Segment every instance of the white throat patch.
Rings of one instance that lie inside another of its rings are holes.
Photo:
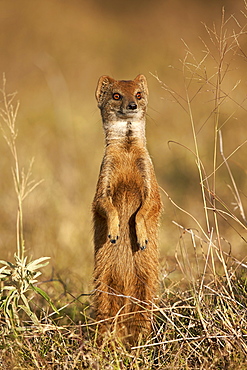
[[[143,121],[130,121],[132,120],[124,121],[118,120],[116,121],[112,121],[109,123],[104,124],[105,129],[107,133],[107,139],[119,139],[124,138],[130,136],[134,138],[141,138],[141,139],[145,138],[145,122]]]

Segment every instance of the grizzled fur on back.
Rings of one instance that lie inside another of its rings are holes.
[[[146,147],[145,128],[145,115],[147,106],[148,92],[146,79],[143,75],[139,75],[132,81],[118,81],[103,75],[99,80],[96,92],[96,96],[102,117],[106,145],[93,204],[95,258],[94,279],[95,285],[94,304],[97,318],[101,323],[99,328],[101,333],[113,332],[117,338],[133,343],[141,336],[149,334],[151,329],[152,317],[151,311],[158,281],[158,259],[157,236],[158,223],[161,207],[160,195],[152,163]]]

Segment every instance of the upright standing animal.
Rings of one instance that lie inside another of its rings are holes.
[[[95,258],[94,278],[95,284],[94,302],[97,320],[103,320],[100,326],[100,332],[111,331],[120,339],[132,343],[137,341],[140,335],[144,336],[150,333],[152,318],[152,301],[156,291],[158,280],[158,264],[157,231],[161,205],[159,190],[152,163],[146,147],[145,128],[145,117],[148,95],[147,82],[144,75],[139,75],[132,81],[118,81],[105,75],[99,79],[96,91],[96,98],[101,112],[105,134],[105,150],[93,203]]]

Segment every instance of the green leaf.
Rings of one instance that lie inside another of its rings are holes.
[[[59,312],[53,303],[50,298],[47,294],[47,293],[42,290],[42,289],[31,284],[30,284],[32,289],[37,293],[43,297],[49,304],[56,313],[59,314]]]
[[[8,320],[12,321],[16,319],[18,322],[18,316],[16,312],[18,302],[18,298],[16,290],[14,289],[6,298],[3,303],[3,309],[5,317],[8,323],[9,323]]]
[[[30,318],[35,325],[40,325],[40,323],[35,313],[31,311],[29,307],[27,307],[24,305],[19,305],[19,306]]]
[[[17,293],[17,290],[15,286],[3,286],[2,290],[16,291]]]
[[[6,271],[7,266],[2,266],[4,267],[0,268],[0,279],[5,278],[10,274],[10,270],[7,269]]]
[[[41,263],[44,261],[46,261],[51,258],[49,257],[43,257],[39,258],[27,264],[27,266],[26,266],[29,271],[33,271],[45,266],[50,262]]]
[[[10,267],[12,268],[16,268],[16,266],[10,262],[8,261],[0,260],[0,263]]]
[[[9,263],[7,261],[1,260],[0,259],[0,263],[5,265],[8,266],[9,266]]]

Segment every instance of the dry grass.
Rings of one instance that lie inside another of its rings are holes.
[[[96,345],[97,329],[90,303],[90,280],[92,265],[89,211],[102,150],[94,147],[101,128],[83,120],[82,128],[76,115],[72,120],[67,88],[63,76],[49,59],[39,61],[39,67],[45,71],[54,99],[53,109],[59,116],[44,132],[25,123],[16,127],[16,122],[24,123],[23,114],[14,108],[14,96],[1,89],[7,99],[2,99],[2,128],[6,122],[10,134],[4,133],[6,151],[1,146],[3,175],[1,181],[1,258],[4,263],[1,271],[0,362],[3,369],[219,369],[247,369],[247,336],[246,235],[246,108],[246,40],[247,14],[246,3],[241,3],[241,9],[233,14],[223,10],[220,21],[203,26],[199,43],[183,41],[185,55],[177,51],[180,60],[165,77],[158,71],[150,81],[153,87],[156,80],[161,88],[156,95],[163,95],[164,101],[155,105],[151,98],[147,132],[156,170],[162,189],[165,211],[161,227],[161,287],[153,311],[156,320],[152,337],[129,350],[107,339],[100,348]],[[30,152],[35,154],[32,171],[45,181],[40,185],[32,180],[28,157]],[[41,267],[43,254],[51,256],[50,267],[42,268],[43,278],[36,274]],[[81,146],[78,135],[82,138],[86,131],[89,141]],[[12,287],[15,294],[12,302],[9,298],[7,286]],[[100,19],[100,4],[94,14],[94,23]],[[39,122],[44,123],[50,116],[44,110]],[[174,138],[169,143],[170,152],[166,150],[164,137]],[[162,111],[162,122],[155,116],[155,109]],[[37,135],[42,143],[29,143],[25,136],[33,141]],[[77,17],[70,7],[67,15]],[[87,118],[92,122],[92,118],[85,109]],[[49,4],[51,12],[56,2]],[[13,168],[14,182],[9,168]],[[38,117],[34,111],[29,116]],[[154,127],[152,119],[159,123]],[[24,13],[29,22],[29,13]],[[90,13],[90,6],[84,11]],[[159,2],[159,10],[163,9]],[[98,45],[95,37],[96,50]]]

